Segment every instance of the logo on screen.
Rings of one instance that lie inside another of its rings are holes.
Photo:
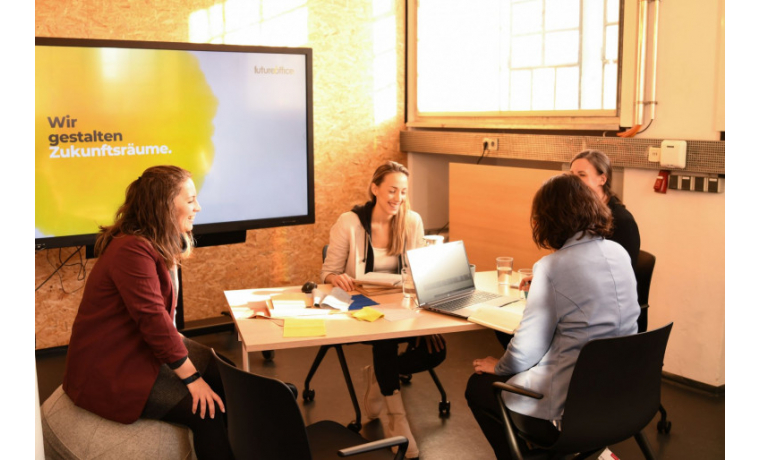
[[[295,70],[290,68],[286,68],[282,66],[276,67],[263,67],[255,66],[255,73],[258,74],[284,75],[289,75],[294,74]]]

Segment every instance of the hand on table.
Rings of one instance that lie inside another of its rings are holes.
[[[353,279],[344,273],[342,274],[330,274],[325,278],[325,282],[329,283],[336,287],[340,288],[347,292],[355,290],[355,286],[353,282]]]
[[[209,417],[213,419],[215,415],[215,406],[214,401],[217,402],[222,412],[226,412],[224,405],[221,399],[202,378],[198,378],[197,380],[187,385],[188,390],[192,396],[193,400],[192,405],[192,413],[195,414],[200,407],[200,417],[205,419],[206,411],[208,408]]]
[[[532,276],[527,276],[523,278],[520,282],[518,289],[518,290],[523,291],[529,291],[533,276],[531,275]]]
[[[487,373],[494,374],[495,372],[495,367],[498,362],[496,358],[490,356],[485,358],[479,359],[475,359],[473,363],[474,369],[477,374]]]

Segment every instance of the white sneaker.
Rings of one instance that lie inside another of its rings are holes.
[[[373,366],[365,366],[363,370],[366,386],[364,398],[364,408],[365,414],[369,420],[371,420],[379,418],[384,405],[384,399],[375,376]]]

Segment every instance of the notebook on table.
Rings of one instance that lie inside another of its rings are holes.
[[[475,289],[475,285],[464,246],[462,240],[443,244],[432,245],[407,251],[407,257],[415,288],[419,306],[424,309],[467,319],[477,310],[484,307],[498,307],[518,301],[519,297],[492,293]]]

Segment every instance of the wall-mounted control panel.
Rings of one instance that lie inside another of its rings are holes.
[[[686,175],[680,175],[672,174],[669,176],[668,189],[673,190],[695,191],[713,193],[722,193],[724,190],[724,185],[725,179],[717,177]]]

